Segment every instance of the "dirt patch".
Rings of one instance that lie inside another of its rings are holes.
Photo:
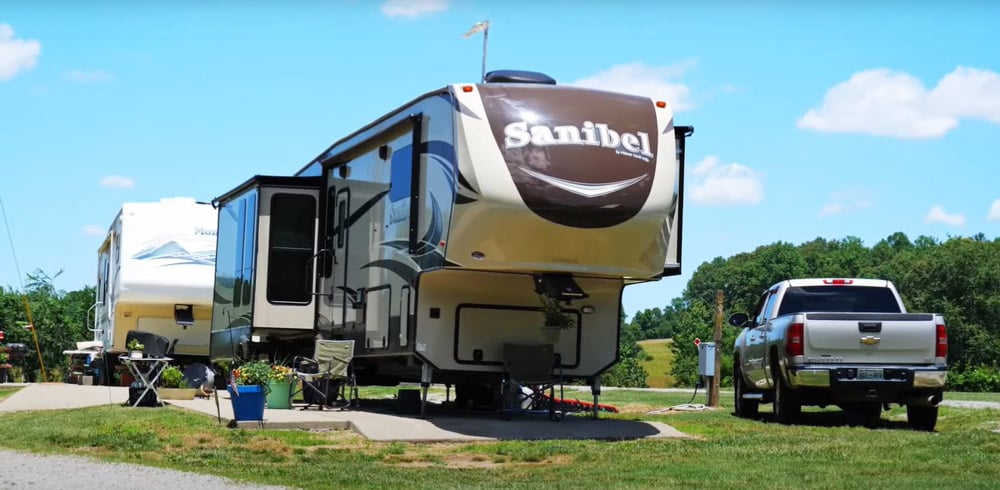
[[[467,444],[442,443],[425,446],[416,451],[410,447],[386,446],[382,449],[391,452],[394,447],[402,451],[384,455],[383,463],[400,467],[441,467],[459,469],[493,469],[503,467],[548,465],[559,466],[572,464],[573,459],[570,455],[554,455],[538,460],[528,460],[513,458],[509,455],[474,452],[463,452],[464,448],[471,447]]]

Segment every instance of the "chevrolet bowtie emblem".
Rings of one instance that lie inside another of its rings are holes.
[[[878,337],[870,336],[867,336],[860,338],[860,343],[867,345],[874,345],[879,343],[880,342],[880,338]]]

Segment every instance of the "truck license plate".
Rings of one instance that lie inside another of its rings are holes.
[[[883,369],[867,368],[859,368],[857,372],[857,379],[862,380],[884,380]]]

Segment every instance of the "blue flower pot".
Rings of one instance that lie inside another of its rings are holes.
[[[227,389],[229,391],[234,415],[234,420],[239,421],[262,421],[266,401],[264,389],[257,385],[237,385],[238,393],[234,393],[233,386],[228,386]]]

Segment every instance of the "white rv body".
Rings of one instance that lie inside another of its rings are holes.
[[[208,354],[215,258],[217,215],[211,205],[188,198],[166,198],[157,202],[125,203],[114,220],[98,252],[98,273],[93,340],[103,342],[111,353],[126,352],[125,338],[129,331],[136,330],[161,335],[174,342],[174,355],[207,358]]]
[[[355,339],[355,364],[359,382],[392,384],[401,381],[489,384],[501,376],[503,343],[553,343],[565,375],[593,380],[617,362],[623,286],[680,274],[684,141],[692,128],[674,126],[670,107],[652,99],[571,87],[517,83],[453,84],[419,97],[333,145],[292,177],[255,177],[212,202],[219,210],[219,255],[212,332],[212,360],[220,361],[264,355],[277,359],[312,351],[314,338]],[[552,334],[544,329],[539,291],[579,291],[562,295],[564,312],[575,319],[576,327]],[[280,199],[266,211],[263,201]],[[280,247],[267,237],[284,237]]]

